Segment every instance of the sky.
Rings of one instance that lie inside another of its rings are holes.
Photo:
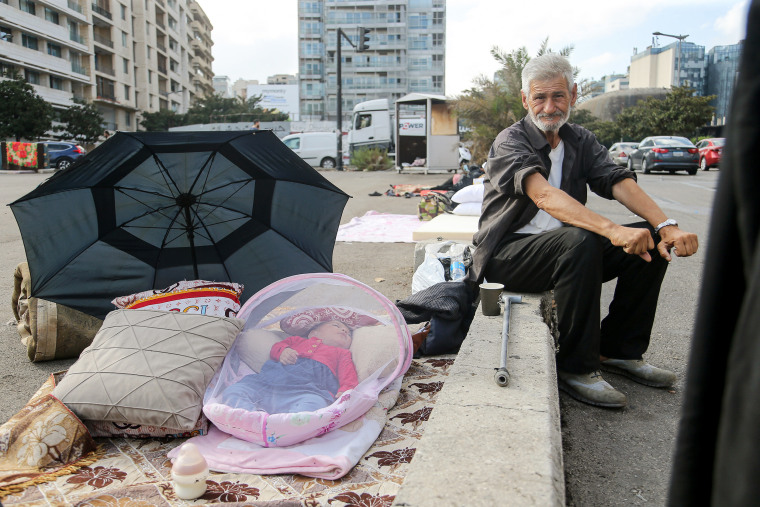
[[[549,37],[548,47],[556,51],[572,45],[571,63],[580,69],[579,79],[598,79],[608,74],[626,73],[635,48],[640,52],[653,44],[654,32],[688,36],[685,40],[705,47],[706,51],[715,46],[735,44],[745,37],[748,0],[542,0],[537,2],[494,0],[446,0],[446,64],[445,95],[453,97],[472,87],[477,76],[492,78],[499,66],[490,53],[495,46],[506,53],[524,47],[534,56],[544,38]],[[213,25],[213,70],[216,75],[227,75],[233,83],[237,78],[256,80],[265,85],[267,77],[276,74],[296,74],[298,70],[298,31],[297,0],[198,0]],[[660,37],[656,43],[661,46],[676,42],[674,38]]]

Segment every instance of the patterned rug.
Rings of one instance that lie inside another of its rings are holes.
[[[454,355],[414,360],[404,379],[397,404],[389,413],[385,428],[375,443],[347,475],[336,481],[317,479],[296,475],[274,475],[270,476],[212,473],[207,482],[207,493],[193,503],[177,499],[171,486],[170,463],[166,456],[169,450],[182,444],[184,440],[97,439],[104,452],[101,459],[70,474],[59,477],[53,481],[31,486],[19,494],[4,496],[1,506],[55,506],[142,507],[213,504],[221,505],[292,506],[314,507],[324,505],[337,506],[382,507],[391,505],[405,477],[439,392],[454,360]]]

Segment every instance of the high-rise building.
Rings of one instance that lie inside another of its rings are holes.
[[[703,95],[706,83],[706,73],[705,48],[690,42],[683,42],[677,41],[662,47],[649,47],[645,50],[632,56],[629,74],[629,88],[669,88],[673,86],[688,86],[694,89],[698,95]]]
[[[5,76],[16,74],[24,76],[37,93],[58,110],[71,104],[74,97],[92,101],[103,115],[106,130],[137,131],[141,111],[155,112],[163,108],[185,113],[195,97],[213,92],[211,66],[211,24],[195,0],[28,0],[0,0],[0,45],[0,72]]]
[[[445,58],[445,0],[299,0],[299,100],[302,120],[337,120],[337,59],[338,30],[342,31],[352,42],[353,46],[341,38],[341,87],[343,120],[348,119],[355,103],[378,98],[388,98],[391,102],[411,92],[444,94]],[[368,28],[369,42],[367,51],[358,53],[360,28]]]
[[[707,80],[706,95],[717,95],[713,103],[715,110],[716,124],[724,125],[730,109],[730,101],[739,71],[739,62],[743,47],[743,41],[737,44],[724,46],[717,46],[708,51],[707,58]]]

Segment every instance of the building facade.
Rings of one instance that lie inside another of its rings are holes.
[[[298,8],[299,24],[299,101],[302,120],[337,120],[337,43],[341,42],[341,88],[343,121],[348,120],[355,103],[385,97],[392,102],[410,92],[444,94],[446,17],[445,0],[299,0]],[[360,27],[368,28],[369,32],[368,50],[358,53]],[[350,39],[354,47],[342,38],[338,40],[339,29]]]
[[[669,88],[673,86],[688,86],[694,89],[698,95],[703,95],[706,87],[706,71],[705,48],[690,42],[676,42],[660,47],[649,47],[645,50],[632,56],[629,77],[629,88]]]
[[[93,102],[104,117],[104,129],[134,131],[138,129],[141,111],[155,112],[163,108],[185,113],[195,97],[213,92],[211,66],[211,25],[199,5],[193,0],[0,0],[0,32],[7,34],[0,39],[0,70],[4,76],[20,74],[33,86],[37,94],[59,110],[71,105],[73,97]]]
[[[706,91],[707,95],[716,95],[713,104],[715,108],[715,124],[724,125],[730,109],[730,101],[739,71],[739,62],[743,47],[743,41],[737,44],[725,46],[716,46],[707,53],[707,84]]]

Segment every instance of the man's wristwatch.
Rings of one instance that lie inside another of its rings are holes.
[[[677,226],[678,224],[676,220],[674,219],[668,219],[663,222],[659,224],[654,228],[654,232],[657,234],[663,228],[669,226]]]

